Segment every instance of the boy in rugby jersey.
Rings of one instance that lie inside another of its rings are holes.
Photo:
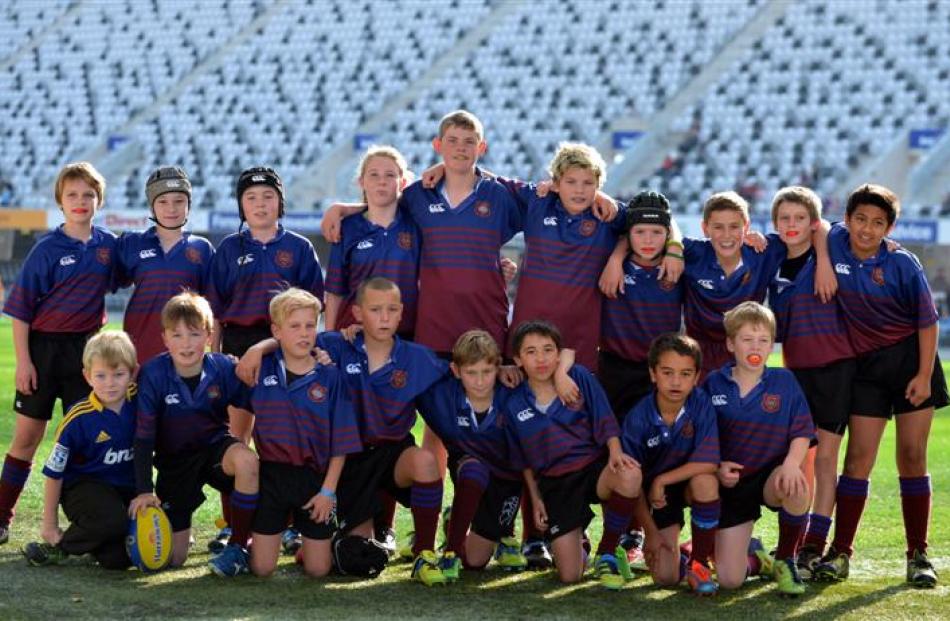
[[[837,485],[834,538],[825,559],[814,569],[818,580],[846,580],[856,532],[869,494],[869,479],[887,421],[894,416],[896,424],[897,464],[906,540],[906,579],[913,587],[934,588],[938,579],[927,554],[931,501],[931,483],[927,467],[927,443],[935,409],[948,405],[947,385],[937,351],[938,336],[937,313],[928,282],[918,258],[904,249],[890,252],[883,241],[900,215],[900,199],[890,190],[877,184],[864,184],[853,191],[847,200],[845,225],[835,224],[827,241],[838,281],[838,299],[851,341],[858,358],[848,427],[849,431],[844,468]]]
[[[414,526],[412,577],[428,586],[447,582],[434,551],[443,487],[436,460],[432,452],[416,447],[411,431],[415,421],[415,399],[448,372],[448,366],[426,347],[399,338],[397,334],[402,308],[398,286],[386,279],[375,276],[361,283],[353,309],[354,315],[363,328],[350,343],[338,332],[324,332],[316,337],[316,345],[326,352],[339,369],[350,392],[364,450],[348,458],[340,480],[338,513],[341,531],[369,538],[374,537],[374,519],[381,507],[380,491],[384,491],[411,510]],[[257,356],[274,348],[273,340],[250,348],[240,365],[255,369]]]
[[[507,399],[504,425],[509,430],[526,466],[523,473],[533,506],[533,517],[537,527],[549,537],[560,581],[567,583],[579,582],[587,565],[581,535],[593,516],[589,504],[597,502],[603,504],[604,530],[593,566],[600,583],[610,589],[621,589],[629,569],[625,567],[626,555],[615,556],[619,538],[629,525],[641,484],[637,462],[622,451],[619,428],[605,395],[594,377],[582,365],[574,365],[568,373],[580,389],[580,398],[568,404],[558,397],[553,378],[559,364],[560,334],[553,325],[542,321],[529,321],[519,325],[514,332],[515,360],[528,378]]]
[[[599,363],[597,376],[621,425],[627,412],[651,391],[651,370],[647,360],[652,341],[661,334],[679,331],[682,322],[683,284],[665,278],[662,264],[665,257],[682,260],[676,245],[667,253],[667,244],[671,239],[672,221],[669,202],[664,195],[651,191],[645,191],[637,194],[629,203],[626,213],[626,224],[629,252],[623,263],[623,287],[619,292],[604,299],[600,335]]]
[[[792,186],[779,189],[772,201],[772,223],[787,248],[787,254],[769,288],[769,300],[777,322],[777,340],[781,342],[785,366],[792,370],[807,400],[816,428],[818,442],[814,452],[814,498],[804,542],[798,554],[798,568],[803,579],[810,580],[823,554],[834,508],[839,449],[851,410],[852,385],[856,368],[855,355],[839,305],[835,301],[823,302],[814,293],[818,261],[812,239],[821,222],[821,199],[808,188]]]
[[[88,395],[90,388],[83,376],[83,349],[89,337],[106,323],[104,295],[114,288],[115,235],[93,224],[93,218],[104,201],[105,179],[88,161],[65,165],[60,171],[54,185],[55,199],[63,213],[64,223],[38,240],[28,255],[6,300],[3,312],[11,317],[16,362],[14,411],[16,416],[12,440],[0,472],[0,545],[7,542],[15,505],[26,483],[37,447],[43,438],[57,399],[61,400],[63,411]]]
[[[135,344],[140,366],[165,350],[161,331],[157,330],[165,304],[176,294],[189,290],[204,295],[210,284],[210,271],[214,248],[208,240],[184,230],[191,208],[192,188],[186,172],[178,166],[158,167],[146,180],[145,192],[154,225],[145,231],[125,233],[119,238],[117,252],[117,267],[122,287],[134,283],[134,289],[124,313],[123,328],[130,336]]]
[[[125,548],[127,529],[127,507],[134,494],[133,443],[135,424],[135,389],[132,379],[137,367],[135,349],[127,333],[109,330],[93,336],[85,346],[82,357],[83,373],[92,388],[91,394],[71,407],[57,429],[54,446],[43,470],[45,481],[41,541],[25,544],[22,552],[30,564],[36,566],[57,564],[67,557],[90,553],[106,569],[125,569],[131,564]],[[58,514],[60,504],[70,523],[65,531],[60,528]]]
[[[439,565],[448,580],[458,579],[460,567],[482,569],[494,557],[502,568],[516,571],[526,568],[519,541],[513,538],[515,521],[522,493],[522,466],[504,428],[503,407],[508,390],[496,382],[502,359],[499,347],[486,331],[472,330],[460,336],[454,347],[450,366],[452,373],[425,391],[416,401],[419,412],[428,425],[439,437],[448,450],[449,471],[454,487],[454,496],[447,531],[446,551]]]
[[[654,583],[665,586],[677,585],[681,580],[679,534],[684,524],[683,509],[690,505],[692,539],[691,554],[686,567],[685,576],[691,589],[699,595],[713,595],[719,590],[709,568],[720,515],[719,486],[716,474],[719,462],[719,447],[716,414],[706,392],[696,387],[701,366],[701,349],[694,339],[677,333],[665,333],[653,340],[648,355],[650,377],[656,389],[630,411],[623,424],[622,444],[626,453],[639,462],[643,486],[637,513],[647,535],[644,550]]]
[[[260,457],[260,496],[253,522],[250,567],[255,575],[268,576],[275,570],[281,546],[281,537],[290,516],[293,527],[302,535],[302,560],[305,572],[312,577],[324,577],[332,568],[330,539],[335,527],[340,477],[348,457],[358,454],[362,447],[357,420],[339,369],[318,364],[311,354],[322,304],[312,293],[291,287],[275,296],[269,305],[273,331],[280,350],[262,357],[259,380],[248,399],[255,416],[254,441]]]
[[[271,336],[268,304],[276,292],[292,286],[312,292],[322,302],[324,294],[323,276],[315,250],[308,239],[284,228],[280,222],[285,210],[284,188],[281,178],[274,169],[267,167],[252,167],[241,172],[236,183],[236,196],[240,221],[239,231],[221,240],[212,263],[209,297],[219,329],[216,330],[212,350],[240,357],[252,345]],[[230,412],[231,433],[248,444],[253,418],[233,408]],[[299,548],[299,538],[288,532],[288,553]],[[229,502],[222,497],[222,508],[227,523]],[[227,530],[222,530],[217,539],[227,540]],[[208,548],[216,547],[213,541]]]
[[[722,326],[723,313],[745,300],[763,301],[768,287],[786,254],[786,249],[778,235],[770,234],[762,241],[760,234],[749,234],[749,211],[747,202],[735,192],[722,192],[711,195],[704,205],[702,228],[707,240],[684,239],[685,276],[685,299],[684,316],[687,333],[699,342],[703,350],[703,377],[731,360]],[[826,260],[822,233],[816,236],[816,248],[819,253],[819,282],[816,286],[828,300],[833,292],[833,276]],[[753,243],[757,249],[745,246]]]
[[[780,593],[792,596],[804,594],[805,588],[796,568],[797,545],[805,527],[810,497],[802,466],[815,433],[807,402],[791,371],[781,368],[767,368],[766,363],[774,342],[775,318],[769,309],[756,302],[746,301],[724,314],[726,346],[736,359],[708,376],[705,386],[717,414],[721,463],[717,474],[720,483],[721,511],[715,547],[715,564],[720,587],[728,589],[739,588],[748,574],[768,573],[770,567]],[[779,538],[773,564],[752,536],[754,523],[760,518],[762,505],[778,512]]]
[[[231,534],[227,546],[209,561],[210,568],[218,575],[233,576],[248,571],[246,549],[258,496],[258,457],[243,443],[228,432],[228,406],[245,406],[246,389],[235,376],[233,361],[223,354],[205,352],[212,338],[213,316],[209,303],[196,293],[186,292],[172,297],[164,306],[161,317],[162,338],[166,351],[144,365],[139,375],[138,415],[135,438],[136,496],[130,508],[130,516],[147,506],[163,506],[173,530],[171,566],[181,566],[188,556],[192,516],[205,500],[202,488],[206,484],[229,496]],[[159,472],[153,488],[152,473],[153,463]]]

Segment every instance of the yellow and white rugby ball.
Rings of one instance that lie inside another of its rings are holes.
[[[137,516],[129,521],[129,531],[126,540],[126,547],[131,563],[143,571],[150,572],[159,571],[167,566],[171,558],[172,540],[172,532],[170,523],[166,514],[160,507],[147,507],[139,512]]]

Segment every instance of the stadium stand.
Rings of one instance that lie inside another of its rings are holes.
[[[490,149],[484,165],[497,172],[537,180],[561,140],[583,140],[608,150],[611,132],[618,127],[645,127],[700,72],[770,0],[587,2],[488,0],[300,1],[218,0],[196,4],[123,2],[3,2],[0,10],[0,172],[14,187],[18,205],[52,208],[49,184],[59,165],[86,156],[100,164],[107,143],[114,141],[117,165],[106,167],[112,208],[141,207],[142,181],[153,167],[172,162],[184,165],[192,175],[198,207],[229,206],[234,177],[242,166],[265,162],[278,167],[290,187],[334,151],[352,145],[354,134],[391,102],[411,91],[410,100],[371,133],[403,150],[416,170],[434,161],[430,143],[437,118],[452,108],[468,107],[487,123]],[[915,127],[946,127],[950,110],[947,59],[950,55],[950,2],[881,0],[871,12],[854,0],[789,2],[783,14],[673,125],[683,138],[658,170],[635,181],[667,191],[677,208],[693,210],[711,188],[738,188],[758,203],[781,183],[811,183],[824,195],[839,195],[850,174]],[[486,35],[470,50],[453,54],[465,34],[490,19]],[[352,155],[332,163],[348,175],[355,161]],[[432,79],[419,80],[439,60],[447,67]]]
[[[699,209],[706,193],[713,189],[739,188],[763,210],[775,189],[789,183],[805,183],[826,196],[842,195],[849,172],[882,152],[914,127],[946,127],[950,116],[950,76],[945,59],[950,58],[950,4],[943,2],[878,2],[874,11],[854,10],[861,2],[792,2],[784,16],[726,73],[703,99],[676,122],[687,138],[674,155],[676,173],[660,169],[647,183],[664,189],[676,205]]]

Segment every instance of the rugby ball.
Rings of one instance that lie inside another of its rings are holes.
[[[142,571],[151,572],[158,571],[166,567],[171,559],[172,539],[172,532],[170,523],[166,514],[161,508],[151,506],[142,510],[133,518],[129,522],[129,529],[126,541],[126,549],[132,563]]]

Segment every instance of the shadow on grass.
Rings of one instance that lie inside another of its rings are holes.
[[[110,572],[75,559],[60,567],[32,568],[13,549],[0,547],[0,581],[8,593],[30,594],[0,604],[1,618],[163,618],[239,618],[268,620],[328,618],[444,619],[555,618],[610,619],[629,617],[666,620],[715,617],[716,621],[731,619],[812,618],[835,619],[863,609],[878,618],[891,616],[897,611],[880,603],[906,588],[895,585],[877,589],[865,582],[847,583],[860,594],[838,586],[810,585],[806,595],[797,599],[782,599],[771,582],[750,580],[741,588],[709,599],[691,596],[685,587],[666,589],[656,588],[648,577],[642,575],[618,592],[604,591],[594,579],[574,585],[559,584],[553,571],[513,574],[494,569],[464,572],[460,583],[430,589],[409,580],[409,564],[393,564],[376,581],[333,576],[322,580],[308,579],[290,559],[283,558],[276,574],[267,580],[248,576],[223,580],[210,574],[206,566],[207,554],[194,554],[184,568],[147,575],[136,571]]]

